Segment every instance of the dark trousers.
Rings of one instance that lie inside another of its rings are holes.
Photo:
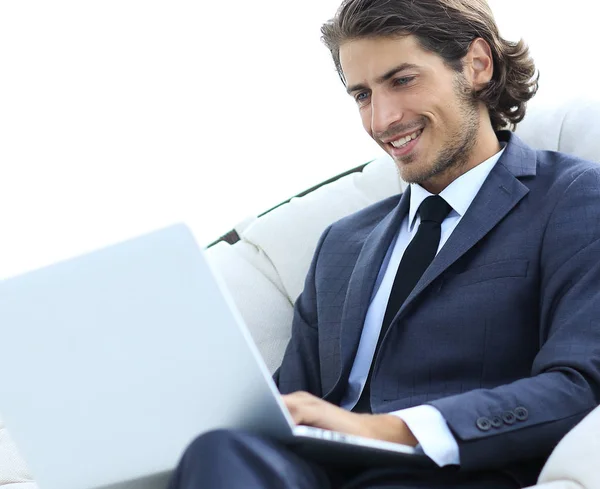
[[[513,480],[497,472],[468,474],[452,469],[440,469],[416,472],[410,468],[378,469],[364,469],[351,472],[334,469],[302,458],[280,443],[245,432],[221,430],[207,433],[197,438],[186,450],[172,479],[168,489],[362,489],[376,488],[399,489],[515,489],[519,487]]]

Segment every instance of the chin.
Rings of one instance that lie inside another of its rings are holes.
[[[422,172],[414,171],[417,169],[407,168],[401,165],[403,164],[396,162],[397,166],[399,170],[400,177],[404,182],[412,184],[420,184],[423,180],[422,176]]]
[[[419,183],[424,180],[429,174],[429,169],[423,167],[423,165],[416,161],[415,155],[409,155],[409,158],[404,158],[400,160],[394,158],[394,160],[399,171],[400,176],[406,183]]]

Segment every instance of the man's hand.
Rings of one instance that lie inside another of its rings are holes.
[[[416,446],[418,442],[402,419],[393,415],[381,414],[374,415],[353,413],[325,401],[306,392],[296,392],[282,397],[296,424],[301,425],[306,425],[359,436],[412,446]]]

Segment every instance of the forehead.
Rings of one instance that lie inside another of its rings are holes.
[[[407,63],[416,65],[424,69],[436,67],[442,63],[441,58],[435,54],[423,49],[418,42],[415,36],[409,35],[400,37],[389,38],[385,37],[371,38],[364,38],[347,41],[340,46],[340,61],[343,73],[348,85],[371,82],[394,67]]]

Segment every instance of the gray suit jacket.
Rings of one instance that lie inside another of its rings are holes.
[[[497,136],[508,145],[462,220],[398,312],[384,340],[376,361],[371,390],[373,413],[389,412],[427,403],[441,411],[459,444],[462,469],[471,470],[503,468],[529,484],[559,439],[600,402],[600,166],[562,153],[532,150],[510,132],[501,132]],[[296,302],[291,341],[275,378],[282,393],[305,390],[339,405],[348,381],[376,278],[387,250],[409,208],[409,191],[377,203],[332,225],[322,234],[302,293]]]

